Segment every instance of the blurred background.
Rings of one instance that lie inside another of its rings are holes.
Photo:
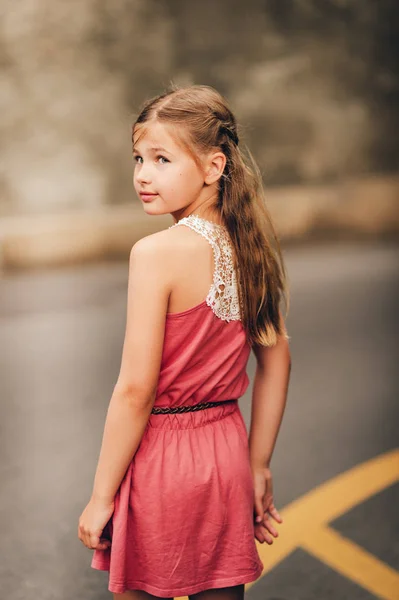
[[[170,85],[210,84],[226,96],[239,122],[242,141],[248,145],[262,170],[269,208],[281,240],[291,288],[291,309],[287,319],[293,365],[287,407],[272,462],[277,508],[287,515],[297,501],[354,468],[360,469],[359,489],[359,497],[325,519],[350,555],[344,553],[336,538],[311,547],[281,526],[279,541],[261,550],[266,573],[247,593],[257,599],[397,598],[399,561],[398,528],[398,381],[399,83],[399,6],[396,1],[326,0],[227,0],[194,2],[147,0],[3,1],[0,11],[0,147],[0,396],[2,412],[0,446],[1,590],[9,600],[37,597],[41,599],[108,598],[106,574],[89,569],[91,554],[77,538],[77,520],[89,499],[107,407],[119,369],[126,313],[127,269],[129,250],[138,238],[173,224],[170,215],[155,218],[145,215],[132,186],[131,126],[143,101]],[[342,498],[349,498],[353,476],[345,488],[333,487],[327,504],[341,507]],[[248,426],[254,365],[252,356],[247,368],[252,382],[240,404]],[[279,551],[290,541],[291,550],[280,556]],[[379,477],[366,475],[374,467]]]

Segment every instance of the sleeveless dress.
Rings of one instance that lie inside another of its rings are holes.
[[[253,481],[250,467],[247,431],[239,406],[236,401],[191,412],[151,414],[139,446],[116,493],[114,512],[103,533],[111,539],[111,547],[105,550],[94,550],[91,568],[109,571],[108,590],[114,593],[122,593],[127,590],[143,590],[160,597],[180,597],[206,590],[248,583],[259,578],[263,570],[254,535],[253,496]],[[172,407],[194,405],[204,402],[237,399],[245,393],[249,380],[246,370],[250,350],[240,318],[231,242],[225,227],[191,214],[170,227],[188,226],[208,240],[213,249],[214,265],[213,282],[205,300],[186,310],[166,315],[164,343],[155,406]]]

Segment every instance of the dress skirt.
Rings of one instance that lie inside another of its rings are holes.
[[[111,547],[105,550],[94,550],[91,566],[95,569],[109,570],[108,590],[114,593],[122,593],[127,590],[143,590],[160,597],[179,597],[210,589],[249,583],[260,577],[264,568],[257,550],[254,534],[254,513],[253,482],[249,459],[248,439],[245,424],[237,401],[192,412],[172,414],[151,414],[138,449],[126,472],[115,497],[115,510],[106,528],[111,540]]]

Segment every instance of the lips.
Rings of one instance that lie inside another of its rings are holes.
[[[143,202],[151,202],[157,195],[157,194],[149,192],[140,192],[140,198],[141,198]]]

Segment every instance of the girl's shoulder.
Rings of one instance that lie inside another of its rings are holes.
[[[136,241],[131,249],[130,256],[131,261],[135,259],[145,261],[147,260],[149,269],[156,265],[156,270],[163,269],[173,278],[181,270],[181,266],[187,263],[192,265],[194,261],[198,261],[198,251],[208,243],[190,228],[181,226],[183,227],[173,227],[155,232],[145,236]]]
[[[178,257],[182,250],[189,251],[190,247],[195,248],[196,242],[199,237],[192,231],[185,227],[177,227],[169,229],[161,230],[142,237],[133,246],[132,251],[136,250],[151,253],[159,254],[159,260]]]

